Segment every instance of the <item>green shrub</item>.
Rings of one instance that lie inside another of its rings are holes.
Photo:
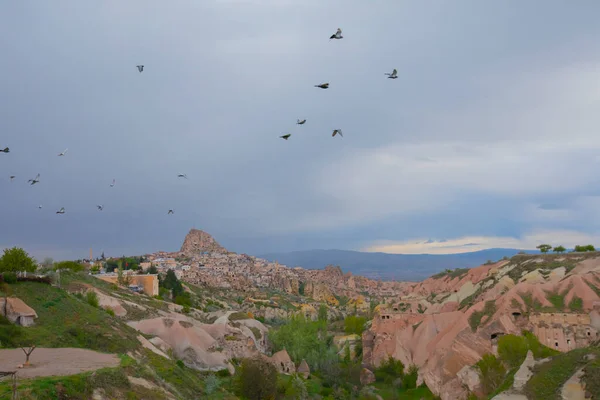
[[[498,343],[498,353],[501,359],[504,361],[512,368],[520,366],[526,357],[529,347],[526,338],[522,336],[510,335],[504,335],[499,338]]]
[[[109,308],[105,309],[105,310],[110,316],[115,317],[115,313],[113,309]]]
[[[501,361],[491,354],[484,354],[481,360],[476,365],[478,366],[482,389],[486,395],[490,394],[496,390],[504,380],[506,373],[506,369]]]
[[[254,327],[253,327],[248,328],[252,331],[256,339],[259,340],[262,338],[262,334],[260,330],[258,328]]]
[[[556,355],[560,354],[560,352],[544,345],[540,343],[538,339],[533,333],[524,330],[523,335],[527,340],[528,346],[531,351],[536,359],[547,358]]]
[[[21,340],[21,339],[24,334],[23,328],[19,326],[13,324],[6,318],[2,315],[0,315],[0,348],[8,348],[17,347]]]
[[[86,302],[90,305],[97,308],[99,307],[99,302],[98,297],[95,291],[91,290],[90,290],[86,292]]]
[[[234,385],[236,394],[249,400],[261,400],[271,398],[275,398],[277,391],[277,386],[278,376],[276,368],[270,363],[259,357],[249,359],[244,359],[241,364],[237,369],[234,378]]]
[[[175,297],[174,302],[176,304],[184,306],[190,307],[193,305],[192,304],[189,293],[184,293],[186,294],[179,295]]]
[[[345,334],[354,334],[361,335],[365,329],[366,318],[358,316],[352,316],[352,315],[345,318],[344,323]]]
[[[242,320],[246,319],[250,319],[250,318],[247,313],[243,312],[236,312],[229,315],[229,320],[232,321]]]
[[[222,378],[226,378],[231,376],[231,374],[229,370],[227,369],[221,369],[223,370],[218,370],[216,373],[217,376]]]
[[[16,273],[12,272],[8,271],[10,272],[4,272],[2,276],[3,280],[8,284],[13,284],[17,283],[17,277]]]
[[[488,301],[486,301],[485,305],[482,311],[474,311],[469,318],[469,323],[473,332],[475,332],[479,326],[484,316],[491,317],[495,313],[496,309],[495,303],[492,299]]]
[[[205,385],[205,394],[210,395],[216,392],[219,388],[221,384],[220,379],[216,376],[211,374],[206,377],[204,381]]]
[[[400,360],[396,360],[390,356],[389,356],[387,360],[382,363],[379,367],[375,369],[374,374],[377,382],[382,382],[387,384],[391,384],[395,379],[404,377],[404,366]]]
[[[564,294],[558,293],[548,292],[546,295],[547,299],[552,303],[553,307],[559,310],[563,310],[565,306],[564,301]]]
[[[583,309],[583,300],[580,298],[576,296],[574,296],[571,301],[570,301],[568,306],[570,310],[574,310],[579,311]]]
[[[184,368],[185,366],[184,362],[181,360],[177,360],[176,363],[177,366],[181,368]]]
[[[403,383],[404,388],[409,389],[413,389],[417,387],[416,382],[417,384],[418,376],[418,368],[415,364],[409,366],[409,368],[407,372],[402,381]]]

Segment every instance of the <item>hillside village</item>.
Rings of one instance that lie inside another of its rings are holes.
[[[191,229],[178,252],[157,252],[126,261],[111,259],[80,263],[66,262],[31,273],[4,274],[0,307],[5,319],[0,328],[0,371],[13,380],[0,380],[0,394],[17,390],[21,398],[240,398],[246,396],[240,388],[247,360],[261,360],[278,375],[273,385],[275,398],[338,398],[493,399],[600,398],[596,381],[600,374],[600,336],[600,254],[596,252],[520,255],[470,269],[447,270],[418,283],[377,281],[343,272],[338,265],[319,270],[293,268],[225,250],[209,233]],[[29,365],[24,362],[25,346],[34,346]],[[548,376],[554,376],[552,385],[547,383]]]

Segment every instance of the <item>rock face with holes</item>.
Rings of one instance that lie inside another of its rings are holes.
[[[476,393],[478,384],[471,367],[486,353],[497,353],[498,339],[505,334],[520,335],[523,329],[534,333],[542,344],[562,352],[589,345],[599,338],[597,328],[600,324],[600,256],[596,254],[570,254],[566,255],[519,255],[510,260],[492,263],[468,270],[447,271],[410,287],[410,293],[401,296],[391,305],[377,307],[371,328],[363,333],[363,360],[367,366],[376,367],[389,356],[401,361],[406,365],[414,364],[419,367],[419,379],[444,400],[465,399],[468,393],[466,387]],[[514,384],[520,388],[530,375],[529,365],[524,365]],[[554,309],[554,312],[541,313],[541,309]]]
[[[203,324],[193,319],[177,314],[171,314],[171,317],[166,317],[150,319],[127,323],[132,327],[147,335],[156,335],[149,342],[157,345],[163,351],[172,350],[175,358],[183,360],[186,365],[201,370],[208,370],[233,369],[229,362],[233,358],[241,358],[250,357],[266,350],[268,344],[266,340],[267,328],[258,321],[251,319],[231,322],[227,320],[223,323]]]
[[[284,349],[274,354],[270,357],[264,356],[265,359],[270,362],[275,366],[279,373],[288,374],[292,374],[296,372],[295,364],[294,363],[285,349]]]

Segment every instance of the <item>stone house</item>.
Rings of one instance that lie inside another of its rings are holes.
[[[34,319],[38,317],[36,312],[19,298],[9,297],[7,300],[9,304],[5,305],[5,298],[0,298],[0,314],[6,317],[11,322],[26,327],[30,326],[34,324]],[[5,307],[6,309],[6,316],[5,313]]]
[[[270,357],[266,357],[268,361],[269,361],[275,366],[279,373],[288,374],[288,375],[296,372],[295,364],[294,363],[285,349],[284,349],[274,354]]]

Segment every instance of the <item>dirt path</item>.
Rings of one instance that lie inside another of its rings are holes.
[[[0,350],[0,370],[5,371],[11,371],[18,370],[17,377],[22,379],[27,378],[50,376],[60,376],[71,375],[107,367],[117,367],[120,363],[120,359],[115,355],[96,352],[91,350],[74,348],[36,348],[30,357],[30,366],[26,368],[17,369],[17,366],[25,362],[25,355],[21,349]]]

